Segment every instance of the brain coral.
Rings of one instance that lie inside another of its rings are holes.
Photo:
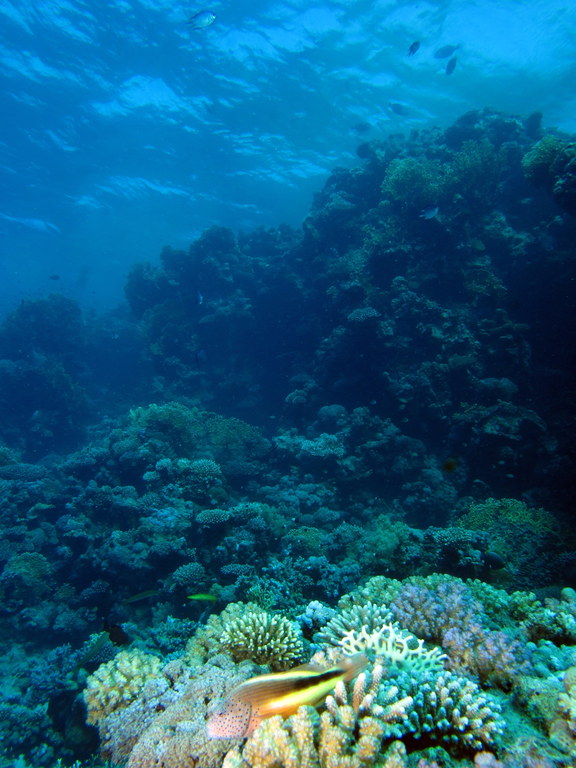
[[[87,709],[87,723],[96,724],[116,710],[127,706],[140,695],[145,684],[149,679],[161,677],[161,660],[155,656],[136,649],[121,651],[111,660],[99,666],[93,674],[88,677],[86,688],[83,692],[83,696]]]

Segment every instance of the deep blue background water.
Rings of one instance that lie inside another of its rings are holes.
[[[297,226],[307,212],[312,196],[334,166],[357,164],[355,150],[360,141],[436,124],[444,127],[466,110],[488,106],[525,115],[541,109],[545,124],[576,131],[576,9],[566,0],[456,0],[444,2],[348,1],[316,3],[239,0],[202,5],[147,0],[2,2],[0,8],[0,313],[12,307],[24,296],[42,296],[56,288],[86,305],[104,309],[120,302],[126,269],[137,260],[155,260],[163,244],[181,247],[213,223],[244,230],[287,222]],[[447,44],[459,44],[457,70],[448,77],[445,73],[446,59],[435,58],[434,51]],[[191,30],[186,18],[206,6],[218,16],[214,24],[203,30]],[[422,41],[416,56],[408,57],[407,49],[414,40]]]

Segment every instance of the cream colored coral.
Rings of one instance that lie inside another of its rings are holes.
[[[380,627],[369,632],[364,626],[360,630],[352,629],[345,633],[339,642],[346,654],[350,655],[372,649],[376,655],[385,659],[385,663],[400,668],[408,667],[412,670],[422,671],[431,669],[440,671],[443,667],[443,662],[447,657],[437,646],[427,650],[424,646],[424,641],[400,629],[393,624],[385,624]]]
[[[287,618],[280,615],[273,615],[265,611],[256,609],[248,611],[243,615],[234,617],[225,622],[220,641],[221,648],[229,653],[236,661],[251,660],[259,664],[267,664],[274,670],[286,670],[301,660],[303,653],[303,642],[299,631]]]
[[[161,676],[162,661],[156,656],[144,652],[136,648],[119,652],[114,659],[100,665],[96,671],[88,677],[87,684],[83,692],[83,696],[87,709],[87,723],[96,724],[115,710],[127,706],[140,695],[146,682],[152,678]]]
[[[384,768],[401,765],[397,762],[388,762],[387,754],[382,751],[383,742],[397,734],[397,724],[405,719],[412,704],[412,697],[398,698],[398,688],[385,688],[381,681],[381,670],[377,669],[375,673],[363,672],[360,684],[351,685],[338,682],[333,694],[325,700],[326,709],[321,716],[312,707],[300,707],[297,713],[285,721],[279,716],[265,719],[247,741],[242,751],[236,748],[227,753],[222,768]]]

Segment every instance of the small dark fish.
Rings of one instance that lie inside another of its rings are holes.
[[[446,65],[446,73],[447,75],[451,75],[454,71],[456,68],[456,62],[459,60],[454,55]]]
[[[61,279],[61,276],[58,274],[51,274],[48,279],[52,280],[53,281],[57,281]]]
[[[419,216],[421,218],[428,220],[435,218],[439,212],[439,207],[436,205],[431,205],[424,208],[421,212]]]
[[[370,123],[366,121],[360,121],[353,126],[354,131],[359,134],[364,134],[370,131],[372,127]]]
[[[493,569],[500,569],[505,567],[506,563],[502,557],[498,553],[489,551],[483,553],[482,557],[485,564],[488,568]]]
[[[409,56],[413,56],[419,49],[421,44],[420,45],[420,41],[414,41],[410,46],[408,50],[408,54]]]
[[[188,19],[187,23],[191,29],[203,29],[211,25],[215,21],[216,15],[211,11],[207,10],[203,10],[195,14]]]
[[[448,62],[446,66],[446,75],[449,75],[453,73],[456,67],[457,61],[457,57],[452,57]]]
[[[448,58],[453,55],[456,50],[461,46],[459,45],[448,45],[441,48],[434,52],[434,57],[438,59]]]
[[[453,473],[458,467],[458,460],[453,457],[449,457],[443,462],[442,466],[442,470],[446,473]]]
[[[404,104],[397,102],[389,102],[390,109],[396,114],[400,116],[405,116],[409,114],[409,110]]]
[[[115,645],[120,646],[127,645],[131,640],[130,636],[126,632],[120,624],[111,624],[106,620],[104,620],[104,632],[106,632],[111,642]]]

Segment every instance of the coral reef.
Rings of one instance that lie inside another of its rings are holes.
[[[268,664],[272,670],[284,670],[302,660],[303,652],[303,643],[299,632],[289,620],[282,616],[272,615],[265,611],[249,610],[239,616],[230,618],[224,625],[220,638],[221,649],[227,651],[236,661],[251,660],[258,664]]]
[[[338,743],[343,765],[412,766],[417,765],[562,766],[573,762],[573,673],[576,636],[576,540],[572,523],[574,463],[573,365],[574,333],[574,139],[544,127],[537,115],[524,119],[486,109],[468,113],[444,130],[427,128],[362,144],[357,167],[336,169],[317,194],[300,232],[285,226],[240,233],[212,226],[184,250],[164,249],[158,263],[135,265],[125,281],[128,307],[97,317],[62,295],[25,301],[0,322],[0,507],[0,596],[8,646],[3,663],[1,759],[44,767],[91,758],[97,733],[82,709],[98,727],[103,759],[139,766],[304,763],[335,766]],[[368,654],[368,669],[316,711],[304,710],[285,723],[268,721],[244,746],[206,741],[203,721],[237,681],[266,670],[283,670],[311,657],[323,665],[338,659],[345,649]]]

